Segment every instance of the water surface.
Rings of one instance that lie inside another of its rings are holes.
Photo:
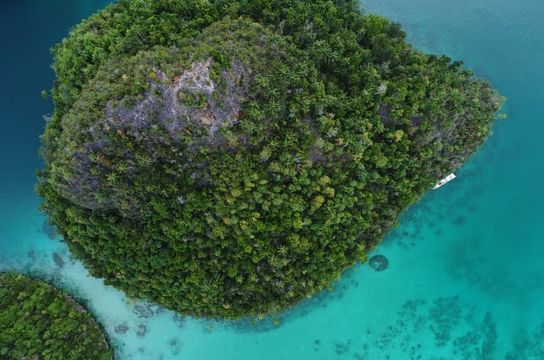
[[[462,0],[452,1],[426,0],[363,0],[364,8],[399,21],[408,32],[410,41],[419,49],[463,59],[479,76],[489,79],[507,98],[508,120],[498,122],[489,141],[459,172],[459,178],[441,189],[428,194],[408,211],[376,252],[388,257],[391,266],[384,272],[376,272],[367,266],[357,266],[345,274],[332,291],[320,295],[277,318],[255,323],[205,321],[181,317],[152,305],[130,300],[98,279],[90,278],[82,266],[71,259],[66,246],[43,226],[44,218],[38,211],[39,200],[33,193],[34,171],[40,167],[38,137],[44,126],[42,115],[51,111],[51,104],[39,96],[40,90],[49,88],[53,79],[48,48],[63,37],[71,26],[109,2],[105,0],[23,0],[0,2],[1,79],[0,88],[0,270],[18,270],[46,276],[84,300],[104,324],[120,359],[254,360],[413,359],[544,359],[544,192],[541,179],[544,175],[544,122],[544,69],[541,65],[544,54],[544,8],[540,0]]]

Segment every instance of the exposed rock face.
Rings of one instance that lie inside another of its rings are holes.
[[[141,148],[145,149],[150,165],[164,160],[153,149],[157,146],[170,146],[172,142],[180,142],[183,135],[197,132],[188,148],[189,152],[196,152],[203,145],[215,147],[227,146],[225,139],[216,133],[222,128],[228,128],[237,123],[242,103],[246,97],[251,79],[251,71],[245,67],[236,59],[232,61],[230,68],[222,70],[219,78],[214,80],[209,73],[213,64],[211,59],[192,62],[190,68],[170,79],[161,69],[154,69],[156,80],[149,79],[149,87],[143,98],[131,107],[120,107],[110,102],[105,111],[105,117],[98,122],[91,125],[88,130],[88,139],[81,150],[75,152],[72,159],[74,175],[63,186],[63,191],[71,201],[85,208],[93,210],[123,207],[128,212],[139,207],[133,200],[129,202],[119,194],[113,194],[107,199],[97,199],[96,195],[105,185],[105,178],[103,174],[111,171],[112,166],[106,154],[117,147],[108,139],[114,134],[134,140]],[[127,181],[142,175],[135,170],[138,159],[134,153],[126,149],[124,153],[127,168]],[[205,183],[205,174],[195,172],[195,178]],[[192,165],[186,162],[183,166]],[[95,171],[97,166],[101,171]],[[158,127],[163,131],[157,132]]]
[[[190,69],[171,79],[160,69],[155,70],[159,81],[150,81],[150,86],[143,100],[139,101],[131,108],[119,108],[109,105],[106,114],[106,124],[113,129],[120,129],[141,136],[141,131],[159,124],[174,139],[178,139],[182,131],[192,124],[206,127],[209,136],[213,136],[221,127],[231,126],[237,121],[242,101],[247,92],[249,80],[248,73],[239,61],[233,61],[230,68],[222,70],[220,81],[225,83],[225,90],[217,90],[217,84],[210,76],[211,59],[193,62]]]

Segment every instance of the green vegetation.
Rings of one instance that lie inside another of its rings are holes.
[[[47,283],[21,275],[0,273],[0,359],[11,359],[76,360],[84,359],[93,360],[106,360],[113,359],[113,354],[100,328],[94,321],[90,314],[70,297],[64,294]]]
[[[186,315],[234,318],[275,313],[329,286],[348,267],[363,260],[394,223],[399,213],[433,186],[437,180],[461,165],[485,141],[501,99],[487,83],[477,79],[459,63],[442,56],[425,55],[410,47],[400,26],[374,15],[363,15],[352,0],[122,0],[78,25],[54,51],[57,80],[51,93],[56,107],[42,138],[45,167],[39,174],[38,192],[45,198],[42,206],[76,257],[82,260],[94,275],[136,297],[149,299]]]

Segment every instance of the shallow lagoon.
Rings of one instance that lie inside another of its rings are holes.
[[[133,301],[89,276],[80,264],[71,260],[65,245],[43,226],[44,219],[37,209],[40,200],[33,194],[34,172],[40,165],[38,154],[38,136],[44,126],[40,116],[51,111],[51,105],[39,96],[39,91],[50,87],[53,75],[47,70],[51,61],[48,48],[63,37],[71,26],[110,1],[25,0],[0,2],[0,38],[2,42],[0,100],[0,269],[15,269],[47,276],[86,301],[104,324],[121,359],[186,359],[191,360],[308,359],[544,359],[544,191],[541,180],[544,174],[544,121],[544,71],[540,65],[544,55],[544,27],[538,25],[544,17],[544,8],[539,0],[460,0],[453,2],[433,0],[363,0],[363,7],[401,22],[417,48],[461,58],[479,75],[491,80],[509,100],[506,107],[510,119],[496,123],[494,134],[477,155],[459,171],[459,178],[441,189],[430,193],[403,215],[399,227],[392,231],[376,252],[389,258],[389,269],[377,273],[365,264],[347,271],[331,292],[321,294],[277,318],[256,322],[226,322],[206,321],[180,317],[152,305]]]

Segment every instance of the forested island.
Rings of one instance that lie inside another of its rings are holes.
[[[180,313],[201,317],[238,318],[276,313],[329,286],[349,266],[364,261],[405,208],[416,201],[440,179],[459,167],[486,139],[502,99],[487,82],[476,78],[458,62],[444,56],[426,55],[410,47],[400,26],[378,16],[364,14],[353,0],[121,0],[76,26],[67,38],[54,48],[56,81],[50,94],[56,104],[41,140],[45,168],[39,172],[38,192],[43,198],[42,208],[74,253],[94,275],[134,297],[151,300]]]
[[[45,282],[18,274],[0,273],[0,359],[32,359],[55,360],[59,359],[74,360],[86,359],[93,360],[113,360],[113,353],[101,329],[88,312],[72,298]]]

